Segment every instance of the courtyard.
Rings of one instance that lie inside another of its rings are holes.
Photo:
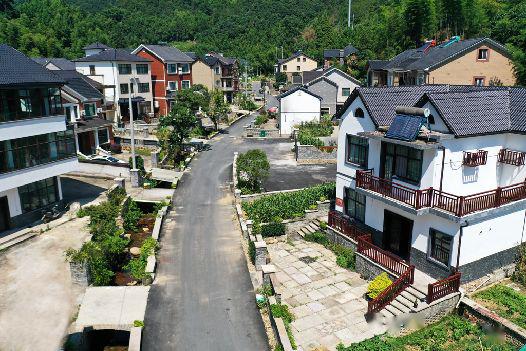
[[[325,347],[332,351],[339,343],[348,344],[358,342],[386,332],[388,327],[377,322],[367,322],[364,316],[367,309],[367,302],[364,297],[367,290],[368,282],[360,278],[359,274],[348,269],[341,268],[337,265],[334,253],[318,244],[307,242],[299,237],[270,244],[268,248],[272,263],[277,268],[276,277],[280,286],[282,302],[288,306],[296,318],[291,324],[293,334],[299,351],[309,351],[319,347]]]

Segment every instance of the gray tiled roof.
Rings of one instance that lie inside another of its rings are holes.
[[[76,62],[98,62],[111,61],[134,62],[151,62],[150,60],[134,55],[130,53],[123,49],[108,49],[96,54],[92,55],[78,59],[74,60]]]
[[[306,84],[324,75],[324,71],[320,70],[314,70],[312,71],[307,71],[303,72],[303,83]]]
[[[36,84],[49,84],[60,85],[64,83],[64,80],[17,50],[5,44],[0,44],[0,86],[16,86]]]
[[[389,126],[396,115],[395,110],[397,106],[412,106],[419,101],[423,94],[427,92],[448,91],[448,85],[422,85],[418,86],[377,87],[359,87],[354,90],[338,113],[335,114],[334,119],[340,118],[357,96],[361,97],[375,125],[380,126]]]
[[[507,50],[504,46],[489,38],[477,38],[473,39],[461,40],[448,46],[440,45],[432,47],[425,51],[421,48],[407,50],[399,54],[384,64],[378,61],[378,68],[372,68],[377,63],[369,62],[370,69],[397,70],[423,70],[429,68],[448,62],[463,53],[483,44],[491,47],[507,55]]]
[[[177,48],[166,45],[161,45],[145,44],[147,45],[142,45],[138,48],[134,50],[135,53],[139,51],[142,47],[154,54],[158,57],[165,62],[190,63],[194,61],[192,58]]]
[[[347,45],[344,49],[328,49],[324,50],[324,58],[342,58],[347,57],[353,54],[356,54],[360,51],[351,45]]]
[[[205,55],[202,59],[203,62],[209,66],[213,66],[220,61],[219,60],[219,59],[215,57],[211,56]]]
[[[196,61],[198,59],[198,55],[194,52],[185,52],[186,55],[190,57],[193,61]]]
[[[526,88],[512,87],[484,87],[472,89],[465,89],[452,87],[451,91],[443,93],[428,93],[419,101],[418,105],[422,105],[429,100],[437,110],[450,130],[457,136],[468,136],[484,134],[492,134],[506,132],[526,132]]]
[[[55,73],[63,78],[66,82],[66,87],[68,87],[87,99],[103,99],[103,95],[96,87],[97,82],[94,81],[74,70],[56,70]]]
[[[308,90],[302,86],[297,86],[296,88],[290,89],[286,92],[281,94],[276,97],[279,100],[292,94],[299,90],[300,90],[321,100],[323,100],[324,99],[320,96]]]
[[[300,50],[296,52],[291,56],[287,58],[283,59],[278,59],[278,64],[281,64],[289,61],[293,59],[298,57],[299,56],[303,55],[315,61],[317,61],[316,60],[303,52],[303,51]]]
[[[75,63],[67,59],[63,58],[33,58],[34,61],[42,65],[43,66],[45,66],[50,63],[62,70],[76,70]]]
[[[207,54],[209,55],[209,56],[217,58],[223,65],[232,65],[237,61],[235,58],[225,57],[222,55],[217,53],[211,52]]]
[[[98,49],[107,50],[105,49],[110,49],[112,48],[108,46],[99,42],[95,42],[95,43],[90,44],[82,48],[84,49],[82,50]]]

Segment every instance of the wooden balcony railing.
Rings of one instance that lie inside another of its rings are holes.
[[[388,251],[382,249],[378,247],[372,243],[372,239],[370,234],[366,234],[368,235],[358,237],[357,252],[367,257],[373,261],[389,270],[395,274],[399,276],[406,272],[410,265],[403,260],[399,257],[395,255]]]
[[[430,207],[440,209],[460,217],[472,213],[497,207],[526,198],[526,181],[508,186],[466,196],[459,196],[431,188],[420,190],[412,189],[391,181],[373,176],[370,172],[357,171],[356,180],[357,187],[375,192],[387,197],[400,201],[416,209]]]
[[[429,304],[436,300],[448,295],[459,291],[461,274],[462,273],[458,272],[444,279],[428,285],[427,303]]]
[[[498,160],[499,162],[518,166],[525,165],[525,163],[526,153],[524,152],[508,150],[509,149],[501,149],[499,153]]]
[[[478,152],[464,152],[463,157],[463,165],[467,166],[468,167],[474,167],[482,165],[484,165],[487,163],[487,159],[488,151],[480,150],[476,151]]]
[[[340,232],[346,236],[356,241],[357,241],[360,236],[369,235],[366,231],[357,227],[348,217],[346,217],[341,213],[337,211],[329,211],[328,221],[328,225],[334,229]]]

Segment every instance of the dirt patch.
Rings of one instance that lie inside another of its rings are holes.
[[[129,273],[123,272],[116,272],[115,275],[114,280],[114,284],[118,286],[124,286],[133,285],[136,281]]]

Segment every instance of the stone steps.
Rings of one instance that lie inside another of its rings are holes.
[[[5,238],[0,239],[0,250],[3,250],[20,243],[25,241],[39,234],[35,231],[26,231],[22,230],[20,232],[6,236]]]

